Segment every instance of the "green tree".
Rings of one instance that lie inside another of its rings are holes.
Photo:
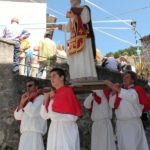
[[[106,57],[108,57],[112,55],[116,58],[118,58],[118,57],[127,55],[128,56],[137,55],[137,47],[132,46],[130,47],[125,49],[119,50],[113,53],[114,52],[110,52],[106,54]],[[141,50],[141,47],[140,48]]]

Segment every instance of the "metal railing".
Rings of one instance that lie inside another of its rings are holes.
[[[44,57],[37,54],[32,53],[32,55],[30,56],[27,55],[27,52],[21,51],[20,52],[24,53],[24,57],[19,57],[20,60],[19,65],[19,75],[29,76],[39,78],[46,79],[48,77],[48,73],[52,68],[58,66],[56,65],[67,63],[67,57],[60,56],[57,54],[54,55],[50,57]],[[38,61],[39,58],[43,58],[45,60],[41,61]]]

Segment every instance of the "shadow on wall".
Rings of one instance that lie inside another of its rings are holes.
[[[1,99],[0,110],[0,150],[17,150],[20,136],[20,128],[19,130],[20,123],[14,119],[13,115],[13,111],[19,103],[20,97],[22,93],[25,89],[24,89],[26,81],[27,81],[32,77],[28,77],[17,75],[15,75],[11,73],[11,69],[7,69],[11,66],[10,65],[0,64],[0,68],[1,70],[3,67],[4,72],[2,74],[0,71],[0,95]],[[81,141],[81,149],[84,150],[90,150],[90,137],[91,125],[91,121],[89,115],[89,113],[83,107],[84,116],[78,120],[79,129]],[[49,86],[50,84],[49,80],[44,80],[36,79],[39,81],[39,85],[42,87]],[[77,95],[81,102],[83,105],[83,101],[87,95],[88,94],[83,94],[85,95]],[[44,136],[45,146],[46,144],[46,136]]]

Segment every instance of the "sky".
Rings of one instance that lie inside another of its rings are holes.
[[[114,52],[123,49],[130,47],[132,45],[136,45],[136,38],[138,42],[137,45],[141,45],[140,40],[140,36],[142,37],[150,34],[150,21],[149,17],[150,13],[150,0],[84,0],[86,1],[82,1],[82,5],[85,4],[89,6],[90,6],[92,13],[92,18],[93,26],[96,27],[104,27],[100,31],[94,30],[96,41],[96,47],[101,51],[102,55],[104,55],[110,52]],[[47,11],[48,13],[57,17],[57,22],[68,21],[68,20],[65,16],[66,12],[71,9],[70,8],[70,1],[68,0],[48,0]],[[132,31],[131,26],[130,27],[131,22],[117,22],[113,23],[108,22],[108,20],[135,20],[136,22],[136,29],[140,35],[139,37],[137,33],[135,36],[133,29]],[[54,37],[53,38],[57,44],[60,43],[64,43],[64,33],[56,30],[54,33]],[[117,30],[111,29],[105,29],[107,28],[124,28],[122,29]],[[93,23],[96,21],[104,21],[107,20],[107,22],[103,23],[102,22],[98,23]],[[109,37],[112,35],[117,36],[117,39],[113,37]],[[126,41],[121,41],[119,40],[120,38],[124,40]],[[104,11],[100,10],[101,7]],[[69,38],[69,36],[66,37]]]

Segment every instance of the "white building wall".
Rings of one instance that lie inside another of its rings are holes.
[[[37,43],[43,36],[46,30],[46,2],[44,3],[39,3],[33,2],[35,3],[27,2],[17,2],[7,1],[3,0],[5,1],[0,1],[0,31],[1,33],[5,26],[5,25],[10,24],[11,18],[14,17],[18,17],[20,21],[20,24],[31,33],[30,39],[32,46],[35,46]]]

